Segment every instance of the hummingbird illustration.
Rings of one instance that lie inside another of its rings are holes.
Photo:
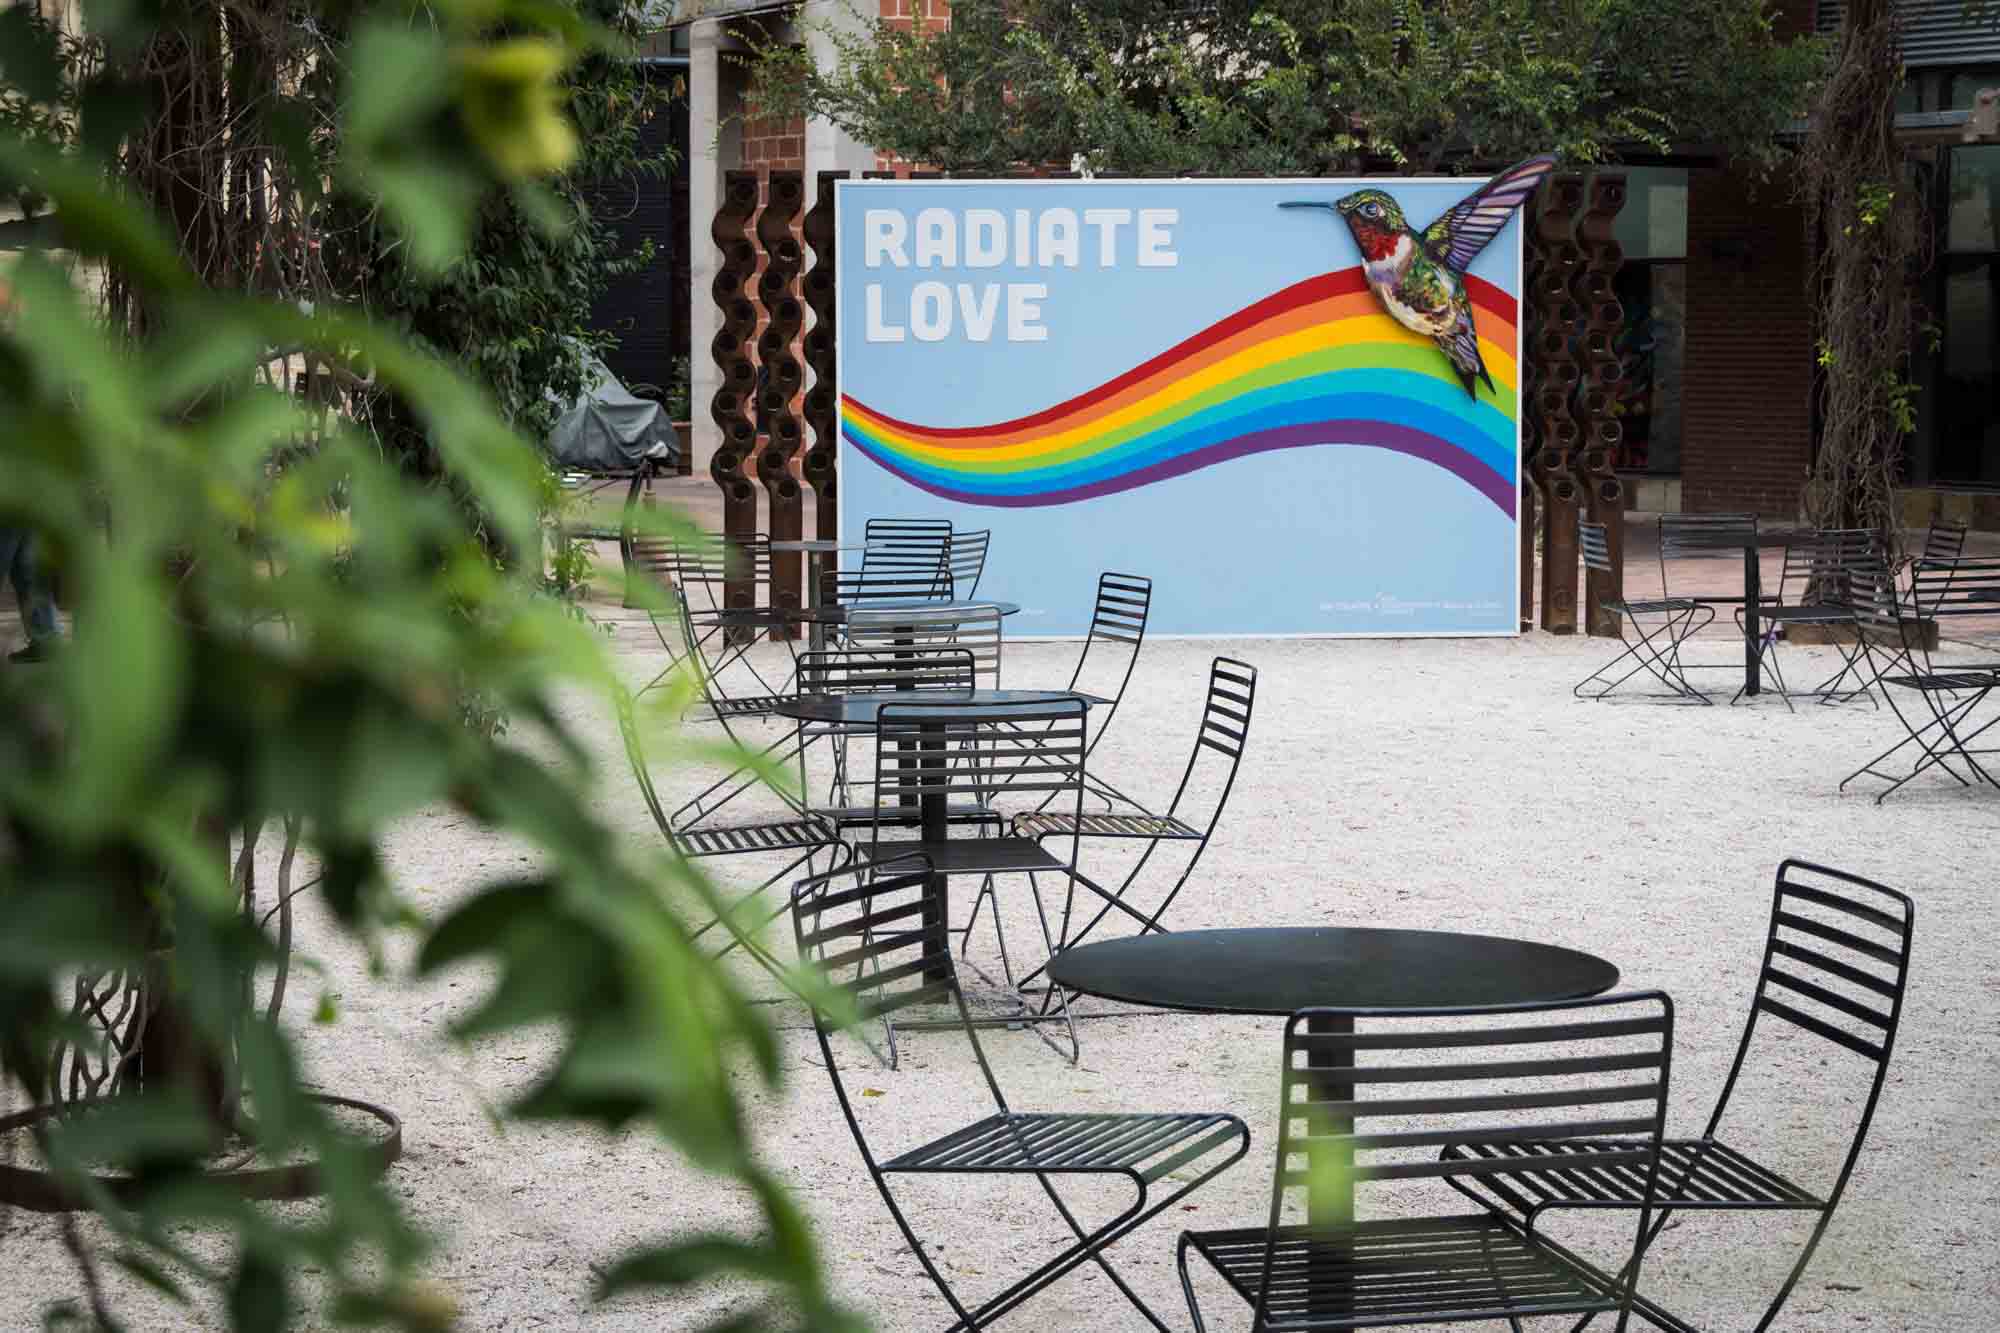
[[[1477,399],[1477,382],[1483,380],[1491,392],[1495,385],[1484,364],[1464,279],[1465,270],[1557,164],[1553,155],[1537,155],[1508,168],[1418,232],[1410,227],[1397,201],[1383,189],[1364,188],[1332,201],[1286,201],[1279,207],[1326,209],[1343,219],[1362,255],[1365,280],[1386,310],[1403,326],[1433,339],[1455,369],[1468,393]]]

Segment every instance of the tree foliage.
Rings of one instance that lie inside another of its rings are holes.
[[[1102,171],[1249,175],[1338,173],[1379,165],[1428,173],[1462,162],[1493,163],[1553,150],[1578,163],[1696,143],[1758,163],[1771,160],[1773,131],[1802,112],[1824,55],[1814,39],[1776,40],[1760,0],[1281,0],[959,0],[941,31],[887,19],[832,27],[835,59],[820,69],[802,47],[766,46],[757,59],[757,100],[765,112],[818,114],[902,159],[951,172],[997,172],[1077,163]]]
[[[436,0],[429,5],[181,0],[145,7],[99,0],[83,9],[93,60],[76,62],[31,23],[0,19],[0,189],[51,209],[61,248],[30,251],[9,269],[0,332],[0,523],[34,530],[60,574],[75,633],[48,664],[0,670],[0,1074],[37,1105],[61,1101],[67,1060],[98,1061],[108,1099],[38,1123],[35,1149],[109,1227],[109,1252],[66,1225],[92,1322],[115,1325],[102,1260],[180,1300],[202,1301],[239,1329],[338,1324],[433,1329],[451,1321],[451,1296],[421,1280],[427,1243],[303,1081],[305,1035],[251,999],[280,948],[228,855],[274,818],[300,831],[331,919],[380,958],[387,932],[412,931],[421,972],[482,962],[494,982],[457,1036],[550,1025],[561,1033],[554,1060],[507,1114],[653,1132],[700,1167],[736,1179],[761,1208],[761,1235],[684,1235],[611,1264],[604,1291],[739,1273],[762,1293],[729,1317],[731,1330],[855,1327],[828,1299],[801,1213],[754,1156],[731,1076],[778,1077],[773,1033],[688,932],[672,902],[716,898],[691,866],[623,840],[591,806],[592,757],[557,712],[558,689],[619,690],[599,637],[491,551],[534,549],[545,468],[486,388],[413,320],[369,318],[342,285],[339,248],[366,232],[376,255],[463,287],[503,197],[558,246],[564,197],[546,179],[574,161],[578,131],[560,111],[562,78],[581,58],[618,51],[617,34],[566,5],[535,0]],[[439,802],[527,843],[535,855],[513,880],[486,885],[439,922],[413,911],[383,845],[393,823]],[[308,1214],[281,1217],[248,1203],[207,1174],[224,1142],[269,1161],[318,1160],[325,1200]],[[405,405],[452,488],[426,483],[373,433],[365,403],[381,394]],[[146,999],[135,1031],[114,1042],[71,1005],[79,981],[122,976]],[[508,730],[466,725],[467,696],[505,712]],[[224,1260],[186,1240],[190,1224],[224,1237]],[[482,342],[518,316],[482,309]]]

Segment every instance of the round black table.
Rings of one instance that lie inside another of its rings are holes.
[[[1354,1008],[1450,1008],[1579,999],[1605,992],[1618,983],[1619,970],[1606,960],[1576,950],[1508,938],[1440,931],[1337,927],[1267,927],[1148,934],[1084,945],[1058,953],[1047,969],[1052,983],[1074,991],[1145,1006],[1207,1013],[1288,1016],[1298,1010],[1323,1006]],[[1323,1149],[1314,1154],[1315,1177],[1328,1185],[1308,1191],[1309,1222],[1339,1227],[1353,1221],[1352,1155]],[[1354,1085],[1341,1079],[1342,1063],[1314,1061],[1327,1072],[1320,1096],[1329,1101],[1352,1101]],[[1324,1017],[1311,1020],[1312,1032],[1352,1033],[1352,1018]],[[1336,1135],[1352,1131],[1351,1119],[1329,1126]]]
[[[1159,933],[1087,944],[1059,953],[1048,968],[1053,983],[1103,998],[1153,1007],[1216,1013],[1284,1016],[1309,1007],[1452,1007],[1565,1000],[1600,994],[1618,983],[1619,969],[1602,958],[1566,948],[1499,937],[1439,931],[1337,927],[1272,927]]]

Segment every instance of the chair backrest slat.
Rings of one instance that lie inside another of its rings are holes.
[[[1936,520],[1928,527],[1920,558],[1928,561],[1955,560],[1962,556],[1969,529],[1968,523]]]
[[[831,1041],[839,1019],[882,1020],[915,1006],[951,1005],[995,1106],[1004,1112],[1006,1103],[983,1050],[959,982],[945,921],[933,914],[931,862],[920,855],[911,855],[822,873],[794,884],[790,908],[800,961],[820,971],[820,988],[840,1005],[832,1012],[815,998],[811,1006],[814,1028],[851,1134],[874,1170],[874,1158]]]
[[[991,530],[965,531],[952,530],[948,541],[946,560],[952,600],[969,601],[975,597],[982,577],[991,541]]]
[[[1517,1175],[1555,1175],[1582,1167],[1649,1160],[1664,1122],[1673,1028],[1671,1002],[1658,992],[1546,1006],[1447,1011],[1303,1010],[1286,1027],[1277,1190],[1310,1184],[1310,1154],[1333,1149],[1356,1182],[1437,1177],[1458,1173],[1465,1161],[1428,1151],[1450,1144],[1501,1144],[1555,1139],[1582,1140],[1571,1153],[1506,1156],[1485,1170]],[[1424,1031],[1442,1017],[1481,1019],[1478,1027]],[[1316,1019],[1352,1027],[1355,1031],[1310,1032]]]
[[[1911,599],[1925,617],[2000,617],[2000,557],[1962,557],[1957,559],[1937,560],[1923,559],[1913,563],[1911,576]]]
[[[1676,559],[1717,557],[1740,551],[1742,543],[1756,539],[1757,516],[1747,513],[1716,513],[1712,514],[1664,513],[1659,518],[1659,555],[1663,596],[1673,596],[1669,581],[1669,562]]]
[[[1069,683],[1069,689],[1087,691],[1111,702],[1104,718],[1099,720],[1100,735],[1110,712],[1121,702],[1143,644],[1150,613],[1152,579],[1141,576],[1104,571],[1098,579],[1090,626]]]
[[[984,796],[1001,786],[1020,792],[1080,793],[1088,743],[1087,710],[1082,700],[1065,698],[1046,703],[1013,705],[998,710],[991,704],[949,701],[881,704],[877,715],[876,808],[885,821],[905,821],[909,803],[927,797]],[[999,720],[1035,732],[1035,745],[1023,748],[1014,732],[998,730]]]
[[[849,696],[929,690],[966,691],[976,688],[977,661],[970,647],[928,644],[895,651],[855,648],[802,652],[797,659],[798,690],[803,695]]]
[[[1613,572],[1613,565],[1609,551],[1608,535],[1604,525],[1590,522],[1587,518],[1579,517],[1579,539],[1584,564],[1587,569],[1597,572]]]
[[[959,650],[972,655],[977,688],[1000,688],[1004,642],[1004,620],[998,607],[975,605],[964,607],[909,607],[897,609],[859,607],[848,614],[843,641],[850,650],[874,655]]]
[[[1898,1025],[1907,974],[1914,908],[1907,896],[1860,877],[1797,861],[1786,861],[1776,877],[1767,945],[1753,1002],[1753,1016],[1768,1014],[1879,1063],[1887,1061]]]

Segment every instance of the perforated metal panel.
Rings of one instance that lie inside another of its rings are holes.
[[[1904,24],[1904,63],[1913,68],[2000,62],[2000,15],[1990,6],[1967,5],[1965,0],[1899,0],[1895,7]],[[1817,30],[1828,35],[1838,32],[1844,17],[1847,0],[1819,0],[1816,15]]]

